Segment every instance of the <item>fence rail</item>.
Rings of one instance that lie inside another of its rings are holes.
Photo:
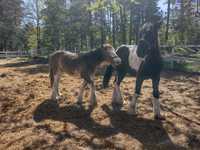
[[[0,58],[10,58],[19,57],[23,57],[30,56],[30,53],[27,51],[0,51]]]
[[[173,46],[165,45],[161,45],[162,48],[166,48],[171,47],[172,48],[176,47],[187,48],[200,48],[200,45],[179,45]]]
[[[183,54],[181,54],[175,51],[175,49],[180,48],[190,48],[194,50],[190,51],[191,54],[194,54],[198,52],[199,50],[200,52],[200,45],[179,45],[175,46],[161,45],[160,48],[165,50],[169,50],[167,51],[162,51],[164,56],[165,57],[169,58],[172,57],[174,59],[184,58],[185,59],[191,59],[189,60],[193,59],[197,59],[193,56],[190,56],[189,52],[187,55]]]
[[[180,69],[181,65],[184,66],[184,69],[182,70],[187,71],[189,68],[189,72],[200,72],[199,68],[200,64],[200,59],[194,55],[200,52],[200,45],[182,45],[172,46],[162,45],[161,47],[164,51],[163,50],[164,54],[163,55],[164,61],[169,63],[169,65],[170,66],[166,67],[174,70]],[[175,51],[178,48],[189,48],[191,49],[189,53],[188,51],[188,54],[182,54]],[[192,70],[190,69],[191,67],[192,69]],[[190,55],[191,54],[193,55]],[[178,64],[180,65],[177,65]]]

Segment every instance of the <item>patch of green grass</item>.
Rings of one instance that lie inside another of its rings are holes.
[[[190,72],[200,72],[200,65],[199,65],[194,62],[187,62],[183,63],[173,62],[173,65],[171,62],[167,61],[165,61],[164,64],[164,68],[167,69],[179,71]]]

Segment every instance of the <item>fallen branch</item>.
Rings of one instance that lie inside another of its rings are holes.
[[[175,115],[191,123],[193,123],[199,126],[200,126],[200,123],[194,120],[192,120],[187,117],[175,112],[170,108],[169,108],[166,106],[161,104],[162,109],[165,110],[166,110]]]

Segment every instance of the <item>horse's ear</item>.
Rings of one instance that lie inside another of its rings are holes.
[[[102,45],[104,46],[101,48],[113,48],[111,44],[107,43]]]
[[[102,43],[101,48],[105,48],[108,47],[108,44],[103,44]]]
[[[161,18],[160,20],[159,20],[155,23],[155,27],[158,29],[160,29],[162,25],[163,21]]]
[[[137,52],[138,57],[144,58],[146,54],[147,50],[148,52],[149,47],[148,43],[144,40],[140,40],[138,44],[137,51]]]

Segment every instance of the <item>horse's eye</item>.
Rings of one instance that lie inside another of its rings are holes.
[[[114,55],[110,56],[113,58],[111,59],[114,59],[118,57],[119,56]]]

